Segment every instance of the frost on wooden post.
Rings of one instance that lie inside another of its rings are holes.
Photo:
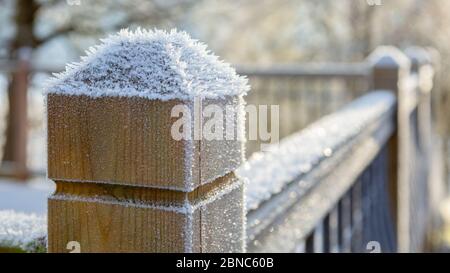
[[[102,41],[101,45],[92,48],[80,63],[69,65],[66,72],[56,75],[47,88],[48,138],[48,176],[57,183],[57,188],[49,203],[49,251],[61,251],[68,241],[80,241],[82,251],[243,251],[243,185],[233,173],[243,162],[244,106],[243,97],[248,90],[247,79],[237,75],[234,69],[207,50],[205,46],[181,32],[147,31],[138,29],[135,33],[125,30]],[[174,135],[174,126],[182,117],[188,120],[181,138]],[[211,126],[211,107],[219,110],[222,118]],[[204,137],[203,132],[213,127],[213,138]],[[73,232],[72,224],[80,229]],[[234,137],[227,138],[229,130]],[[181,107],[184,111],[175,111]]]
[[[51,161],[50,164],[63,165],[48,169],[50,178],[70,180],[76,178],[80,171],[84,171],[85,180],[110,183],[123,182],[130,184],[142,184],[188,191],[201,184],[205,184],[237,168],[242,162],[242,143],[236,139],[217,142],[201,140],[196,142],[192,132],[191,140],[177,141],[170,137],[170,130],[177,117],[170,116],[175,105],[183,104],[189,108],[192,122],[194,118],[194,100],[200,101],[198,107],[202,109],[213,103],[223,109],[225,105],[231,105],[236,111],[235,122],[242,126],[235,130],[242,135],[244,114],[239,109],[243,103],[242,97],[248,90],[247,80],[237,75],[234,69],[207,50],[206,46],[192,39],[184,32],[147,31],[139,29],[135,32],[124,30],[115,35],[103,40],[101,45],[91,48],[81,62],[69,65],[66,72],[56,75],[47,88],[47,101],[49,117],[55,116],[59,121],[49,125],[49,130],[71,134],[70,138],[49,136],[49,154],[50,160],[54,154],[67,154],[66,157]],[[134,139],[139,147],[134,147],[135,143],[129,143],[130,149],[118,150],[117,143],[133,135],[137,131],[142,131],[142,138]],[[90,147],[80,147],[67,153],[58,149],[84,144],[87,140],[91,143]],[[83,161],[93,161],[100,166],[94,170],[85,170],[86,166],[80,166]],[[113,171],[112,156],[116,162],[116,169],[120,169],[122,165],[127,166],[131,173]],[[81,139],[77,137],[84,131],[93,132],[89,139]],[[222,161],[218,162],[217,155],[222,157]],[[201,151],[203,160],[198,159]],[[217,162],[216,166],[212,166],[212,161]],[[185,168],[175,168],[181,164]],[[193,169],[198,169],[198,173],[193,173]]]

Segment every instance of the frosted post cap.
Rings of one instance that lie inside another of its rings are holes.
[[[375,51],[370,54],[367,58],[368,62],[377,67],[388,68],[404,68],[409,69],[410,65],[410,61],[406,55],[401,51],[397,48],[392,46],[381,46],[377,48],[376,47]]]
[[[168,100],[173,99],[189,100],[195,97],[215,99],[245,94],[249,89],[247,78],[238,75],[230,65],[221,60],[207,49],[206,45],[191,38],[187,33],[174,30],[168,32],[160,30],[142,30],[130,31],[125,29],[102,40],[102,43],[87,50],[87,55],[81,58],[80,62],[67,65],[66,71],[55,75],[46,86],[46,93],[50,93],[66,95],[84,95],[92,97],[118,96],[123,97],[138,97],[150,99]]]

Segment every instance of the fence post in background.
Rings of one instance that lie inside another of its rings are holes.
[[[27,131],[28,127],[27,110],[27,99],[28,79],[30,67],[31,52],[31,48],[22,48],[18,50],[18,61],[13,72],[11,88],[8,92],[9,103],[8,120],[8,125],[3,157],[0,167],[0,175],[7,176],[19,179],[24,180],[28,177],[27,158]]]
[[[374,90],[384,89],[393,91],[397,98],[397,108],[396,119],[397,129],[387,144],[389,161],[388,160],[389,172],[389,179],[387,187],[389,190],[391,211],[396,232],[397,249],[401,251],[406,251],[403,247],[409,240],[408,225],[409,207],[404,205],[408,203],[407,170],[407,162],[403,153],[402,143],[404,138],[403,134],[406,132],[401,128],[403,124],[401,121],[400,105],[402,101],[401,93],[402,81],[408,76],[410,65],[408,58],[399,50],[395,47],[381,46],[376,49],[367,59],[372,66],[372,84]]]
[[[246,80],[237,76],[233,69],[206,55],[196,43],[180,33],[142,32],[116,35],[102,45],[104,50],[89,57],[91,61],[77,68],[78,73],[68,74],[49,88],[47,98],[48,128],[48,176],[57,184],[56,192],[48,199],[48,252],[69,252],[72,246],[83,252],[245,252],[243,184],[233,173],[243,162],[243,142],[240,136],[244,123],[243,94],[246,90]],[[231,111],[231,119],[227,121],[226,133],[234,133],[234,138],[209,138],[204,135],[209,120],[204,116],[208,108]],[[91,95],[87,89],[70,89],[69,85],[90,89],[87,83],[103,86],[103,73],[109,71],[109,78],[120,77],[105,84],[105,90],[97,89],[99,96]],[[207,73],[193,78],[189,85],[178,84],[180,74],[174,72],[182,70],[186,73]],[[178,48],[180,61],[173,65],[165,49]],[[119,97],[108,93],[112,87],[125,88]],[[205,92],[213,97],[192,95],[195,91]],[[147,90],[134,88],[148,85],[156,85]],[[199,86],[205,89],[192,91],[186,88]],[[191,70],[190,65],[207,64],[204,68],[196,66]],[[174,65],[183,65],[179,70],[172,70]],[[173,127],[181,121],[188,122],[179,127]],[[96,75],[84,74],[88,71],[96,71]],[[195,53],[185,57],[184,52]]]
[[[430,55],[427,50],[419,47],[410,47],[405,50],[405,53],[411,61],[411,73],[417,76],[419,92],[418,97],[418,115],[420,141],[424,152],[425,160],[425,164],[429,163],[431,158],[430,157],[432,131],[431,120],[432,122],[431,113],[431,91],[433,87],[434,70],[432,64],[432,60]]]
[[[441,173],[444,177],[440,178],[443,182],[442,184],[436,183],[434,185],[437,198],[431,198],[436,203],[446,197],[446,193],[450,191],[449,185],[450,177],[449,178],[450,170],[450,138],[448,132],[450,132],[448,129],[450,124],[448,121],[448,115],[450,108],[446,98],[446,93],[442,86],[443,78],[447,76],[443,73],[442,64],[442,58],[440,52],[436,49],[428,46],[427,50],[431,58],[431,63],[434,73],[433,82],[433,86],[431,94],[432,114],[434,128],[439,138],[439,143],[440,149],[434,149],[433,151],[443,162],[442,167],[443,169]],[[437,144],[433,139],[433,145]]]
[[[422,205],[420,211],[425,219],[426,225],[424,224],[426,240],[426,247],[430,247],[432,231],[439,228],[438,214],[440,202],[443,198],[444,189],[442,184],[438,183],[442,178],[432,176],[438,173],[441,166],[437,166],[440,162],[433,160],[433,146],[436,149],[442,149],[441,143],[433,143],[439,139],[433,137],[434,129],[432,125],[432,91],[434,83],[434,75],[433,58],[428,49],[417,47],[410,47],[404,51],[411,61],[411,73],[417,77],[418,85],[418,102],[417,109],[418,113],[417,122],[419,138],[418,157],[419,162],[417,167],[422,170],[423,182],[420,186],[419,190],[421,194]]]
[[[448,141],[447,135],[445,129],[448,123],[448,119],[446,115],[447,108],[443,102],[442,77],[442,59],[439,51],[431,47],[427,47],[427,52],[431,59],[431,65],[433,69],[433,85],[430,94],[432,107],[431,108],[432,124],[438,139],[432,139],[434,160],[437,158],[443,162],[439,167],[443,169],[433,173],[432,175],[431,181],[442,181],[442,183],[436,182],[432,183],[432,196],[431,198],[433,207],[432,209],[436,214],[438,211],[437,207],[440,206],[440,202],[445,198],[448,191],[448,175],[450,172],[450,163],[449,159],[450,151],[450,141]],[[436,226],[438,226],[440,219],[437,218],[433,219],[437,222]],[[434,174],[440,174],[444,177],[435,177]],[[434,167],[438,167],[435,164]]]

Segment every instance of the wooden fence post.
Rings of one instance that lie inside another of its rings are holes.
[[[245,252],[245,239],[243,184],[232,172],[243,162],[242,126],[244,126],[243,95],[247,89],[246,79],[237,76],[233,70],[207,53],[204,48],[182,33],[154,31],[138,31],[134,33],[126,31],[106,40],[97,50],[77,67],[69,71],[49,87],[47,97],[48,127],[48,175],[57,185],[56,191],[49,199],[48,252],[70,252],[66,247],[79,246],[80,252]],[[216,111],[226,109],[228,118],[226,132],[234,134],[234,138],[221,138],[216,133],[212,140],[204,134],[211,122],[206,116],[207,108],[221,117],[214,121],[214,132],[223,131],[224,116]],[[181,121],[186,121],[182,127],[173,127]]]
[[[372,64],[373,90],[383,89],[390,90],[397,96],[397,112],[396,119],[397,129],[387,144],[389,161],[389,177],[388,186],[390,197],[391,212],[393,217],[396,230],[398,247],[401,251],[400,245],[404,244],[404,242],[409,234],[406,230],[408,222],[409,213],[403,203],[407,202],[408,195],[407,180],[405,183],[405,172],[407,172],[407,162],[404,161],[405,157],[402,155],[403,149],[399,140],[403,138],[404,130],[400,127],[402,126],[400,110],[402,81],[406,78],[409,72],[410,64],[409,60],[401,51],[394,47],[380,46],[368,58],[368,62]]]
[[[421,144],[424,149],[426,159],[425,160],[426,165],[430,162],[431,156],[429,152],[431,147],[432,128],[431,123],[432,119],[431,114],[431,91],[433,87],[434,70],[432,64],[432,58],[426,49],[418,47],[411,47],[405,50],[405,53],[411,61],[411,73],[417,75],[418,79],[419,97],[418,107],[420,138]]]
[[[437,215],[439,210],[440,202],[443,198],[444,189],[442,183],[439,183],[439,178],[433,177],[432,168],[436,167],[433,163],[433,146],[440,145],[437,143],[433,145],[432,106],[432,91],[434,83],[434,75],[433,58],[428,49],[417,47],[410,47],[405,50],[406,54],[411,61],[411,73],[417,76],[418,84],[418,101],[417,110],[418,114],[417,121],[419,143],[418,152],[419,156],[418,160],[420,160],[418,164],[423,171],[424,180],[419,189],[421,196],[424,200],[421,203],[420,210],[421,214],[426,221],[425,228],[426,244],[424,250],[430,249],[432,244],[430,236],[432,231],[439,229],[439,215]],[[440,163],[434,162],[436,164]]]

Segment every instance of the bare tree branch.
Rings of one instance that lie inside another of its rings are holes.
[[[36,39],[35,44],[36,48],[37,47],[51,40],[52,39],[57,37],[68,33],[75,30],[74,26],[72,25],[68,25],[66,26],[56,30],[50,34],[45,37],[38,39]]]

